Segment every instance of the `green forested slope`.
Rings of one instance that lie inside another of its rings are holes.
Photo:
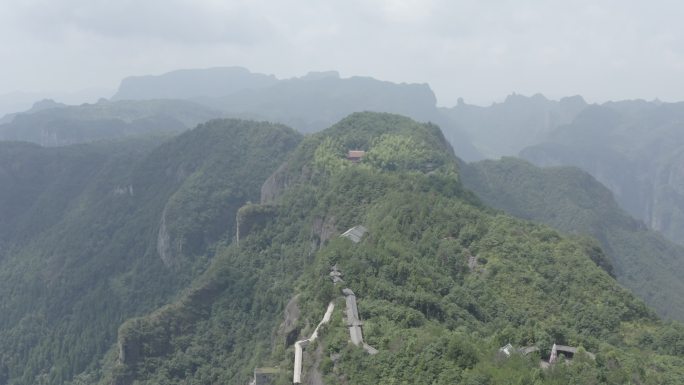
[[[240,243],[219,247],[211,267],[176,301],[144,317],[128,320],[119,328],[118,345],[103,363],[101,383],[174,384],[247,383],[254,366],[275,366],[281,371],[276,383],[291,383],[292,342],[310,334],[331,299],[338,304],[331,323],[323,328],[320,340],[305,349],[306,377],[323,379],[328,384],[390,384],[413,383],[448,384],[625,384],[678,384],[684,380],[684,331],[679,324],[662,324],[646,306],[621,286],[591,258],[595,250],[582,241],[566,238],[550,228],[515,219],[488,209],[461,186],[455,157],[437,128],[394,115],[366,113],[352,115],[324,132],[307,137],[271,179],[268,203],[243,207],[241,219],[249,231],[241,233]],[[537,355],[504,359],[495,353],[505,343],[540,346],[543,358],[553,342],[581,346],[596,354],[596,360],[581,355],[572,365],[540,370]],[[372,357],[350,343],[342,317],[343,302],[339,288],[346,286],[356,291],[366,341],[381,351]],[[358,245],[336,236],[357,223],[367,226],[370,232]],[[359,165],[343,160],[347,149],[367,149],[367,155]],[[334,287],[327,276],[334,263],[344,272],[345,285]],[[93,370],[82,378],[96,379],[101,371]],[[289,300],[288,321],[283,323],[283,311]]]
[[[499,161],[485,161],[463,165],[463,180],[465,185],[474,191],[489,205],[503,209],[515,216],[547,224],[565,232],[594,237],[610,259],[617,279],[658,311],[664,317],[684,320],[684,282],[680,279],[684,274],[684,248],[669,241],[660,235],[646,228],[643,223],[632,218],[618,207],[611,192],[587,173],[571,167],[538,168],[523,160],[512,158],[504,158]]]
[[[284,126],[235,120],[219,120],[210,122],[170,140],[140,139],[53,148],[45,148],[19,143],[2,143],[0,150],[1,167],[0,202],[2,234],[2,255],[0,269],[0,384],[62,384],[88,368],[94,368],[115,340],[117,327],[127,318],[146,312],[167,302],[207,265],[216,243],[233,237],[236,210],[248,201],[258,201],[261,181],[271,174],[300,139],[299,135]]]

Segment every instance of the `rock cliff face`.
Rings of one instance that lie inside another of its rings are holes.
[[[312,226],[312,231],[318,240],[318,246],[321,246],[335,234],[337,233],[336,221],[334,217],[330,217],[322,218],[319,217],[314,219],[314,222]]]
[[[545,142],[531,146],[521,151],[520,156],[540,166],[570,165],[584,169],[611,190],[619,204],[633,216],[643,221],[652,229],[662,232],[671,240],[684,245],[684,149],[684,104],[664,104],[641,102],[621,102],[588,107],[571,124],[560,127],[550,135]]]
[[[168,205],[164,209],[161,217],[158,236],[157,243],[157,251],[164,264],[167,268],[173,266],[174,257],[172,251],[171,243],[171,239],[166,223],[166,219],[167,215]]]
[[[477,149],[488,158],[498,158],[502,156],[519,156],[541,166],[576,166],[588,172],[612,191],[619,204],[633,216],[643,221],[652,229],[662,232],[670,239],[684,244],[684,177],[682,173],[682,149],[684,142],[684,103],[670,103],[635,101],[608,102],[601,105],[589,105],[579,96],[553,101],[539,95],[529,97],[513,94],[503,102],[484,107],[469,105],[461,101],[457,106],[440,110],[467,133]]]
[[[293,168],[293,166],[287,162],[284,162],[274,173],[270,175],[262,185],[260,192],[260,200],[261,204],[270,204],[275,203],[285,190],[294,183],[304,182],[312,177],[312,171],[310,167],[305,165],[299,170]]]
[[[656,171],[651,180],[651,198],[645,202],[643,209],[644,213],[644,218],[650,227],[663,233],[680,243],[684,243],[684,151],[678,151],[668,158],[667,161],[660,164],[655,167]]]
[[[646,223],[649,228],[660,232],[673,241],[684,245],[684,178],[682,170],[684,169],[684,156],[678,151],[674,153],[647,155],[645,152],[633,158],[617,153],[600,149],[590,150],[554,144],[543,144],[525,149],[520,156],[541,167],[572,165],[584,169],[612,191],[617,202],[630,214]]]
[[[289,185],[290,179],[289,175],[285,172],[288,166],[286,161],[263,183],[260,192],[260,202],[263,204],[273,203]]]

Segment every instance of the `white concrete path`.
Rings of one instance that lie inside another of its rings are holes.
[[[301,383],[302,363],[303,348],[309,344],[317,339],[318,335],[319,328],[324,324],[329,322],[333,312],[335,306],[334,302],[330,302],[325,313],[323,319],[319,323],[312,334],[308,339],[300,340],[295,343],[295,358],[294,362],[293,383],[297,384]]]

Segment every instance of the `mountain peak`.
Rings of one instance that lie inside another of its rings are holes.
[[[66,105],[62,103],[59,103],[52,99],[47,98],[42,100],[35,102],[29,112],[34,112],[47,109],[54,108],[65,107]]]
[[[123,79],[118,91],[112,98],[113,100],[130,99],[136,100],[143,99],[191,99],[205,97],[218,97],[228,95],[246,89],[260,88],[272,85],[277,82],[276,76],[253,73],[242,67],[217,67],[204,69],[182,69],[158,75],[134,76]]]
[[[311,71],[309,72],[304,76],[299,79],[306,80],[317,80],[329,78],[338,79],[340,79],[340,75],[338,71],[332,70],[328,70],[330,71]]]

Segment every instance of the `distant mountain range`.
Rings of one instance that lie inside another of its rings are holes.
[[[79,105],[85,103],[93,103],[104,97],[108,97],[113,94],[114,90],[98,87],[94,87],[75,92],[68,93],[64,92],[12,92],[0,95],[0,117],[5,115],[28,110],[35,102],[45,99],[53,99],[60,103],[71,105]]]
[[[588,107],[569,124],[557,128],[542,142],[524,149],[519,155],[539,165],[573,165],[588,171],[611,190],[622,207],[634,216],[641,219],[651,228],[661,232],[674,241],[684,244],[684,103],[661,103],[635,101],[611,103]]]
[[[124,79],[109,105],[101,101],[94,105],[70,106],[68,114],[53,108],[36,116],[30,111],[0,119],[0,140],[24,140],[46,145],[61,145],[155,131],[173,132],[190,128],[199,122],[219,117],[230,117],[272,121],[287,124],[304,133],[319,131],[351,113],[359,111],[391,112],[406,115],[420,121],[430,121],[439,125],[460,156],[469,160],[481,159],[482,155],[474,148],[466,134],[437,108],[435,95],[427,84],[398,84],[365,77],[341,78],[337,72],[313,72],[303,77],[280,80],[271,75],[256,74],[239,67],[217,68],[175,71],[157,76],[137,76]],[[127,110],[117,106],[125,106],[136,111],[136,121],[131,121]],[[192,119],[179,119],[175,108],[180,108],[183,115],[194,115]],[[94,111],[102,112],[100,116],[94,115]]]
[[[561,125],[569,123],[588,105],[581,96],[566,97],[558,101],[549,100],[540,94],[529,97],[512,93],[502,102],[485,107],[466,104],[461,99],[456,106],[449,108],[441,108],[440,110],[467,133],[478,151],[482,153],[484,157],[496,159],[502,156],[515,156],[526,147],[543,141],[551,131]]]
[[[241,67],[219,68],[176,71],[157,76],[133,77],[124,79],[113,100],[130,99],[134,100],[164,98],[187,99],[220,111],[232,117],[274,121],[289,125],[302,132],[320,131],[353,112],[362,111],[388,112],[402,114],[420,121],[430,121],[439,125],[460,156],[469,160],[481,159],[482,155],[472,146],[469,138],[452,120],[438,109],[435,95],[427,84],[399,84],[366,77],[341,78],[336,71],[312,72],[302,77],[281,80],[271,76],[252,73]]]
[[[112,100],[137,100],[160,99],[189,99],[219,97],[225,96],[243,90],[261,88],[276,84],[278,80],[273,76],[253,73],[242,67],[219,67],[206,69],[187,69],[174,71],[157,76],[134,76],[123,79],[117,92],[112,96]]]
[[[428,85],[385,82],[365,77],[341,78],[336,71],[316,72],[297,78],[279,79],[272,75],[259,74],[240,67],[180,70],[156,76],[137,76],[124,79],[112,100],[74,106],[45,102],[23,113],[6,115],[0,122],[0,140],[22,140],[49,146],[55,146],[150,133],[177,133],[213,118],[232,117],[280,122],[305,133],[315,132],[329,126],[350,113],[363,110],[396,113],[439,125],[458,156],[467,161],[506,156],[520,156],[538,165],[573,165],[586,170],[614,193],[617,201],[627,212],[674,241],[684,244],[684,178],[679,171],[683,156],[680,149],[684,144],[684,104],[640,101],[609,102],[600,105],[588,104],[579,95],[552,101],[539,94],[529,97],[513,94],[503,102],[484,107],[469,105],[461,101],[452,108],[437,108],[434,94]]]
[[[11,141],[27,141],[46,146],[60,146],[106,139],[118,139],[133,135],[169,133],[177,133],[194,127],[198,124],[225,115],[219,111],[186,100],[166,100],[110,101],[103,99],[96,103],[69,106],[49,100],[38,102],[28,111],[4,116],[4,124],[0,124],[0,140]]]

